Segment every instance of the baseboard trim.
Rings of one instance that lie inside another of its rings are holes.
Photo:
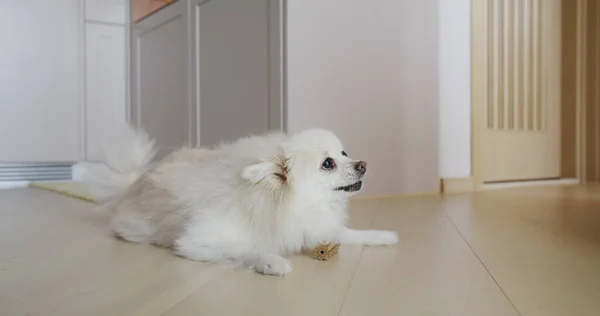
[[[487,183],[482,185],[482,190],[489,190],[510,188],[523,187],[543,186],[564,185],[577,185],[581,183],[580,180],[573,178],[562,178],[560,179],[542,180],[524,181],[520,181],[501,183]]]
[[[439,195],[439,192],[436,192],[433,191],[429,192],[410,193],[402,194],[380,195],[357,196],[351,198],[351,200],[366,200],[387,199],[409,198],[417,197]]]
[[[475,186],[474,181],[472,177],[462,177],[458,178],[440,178],[440,193],[444,194],[474,192],[475,190]]]

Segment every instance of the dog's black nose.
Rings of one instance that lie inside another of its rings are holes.
[[[356,171],[362,173],[362,174],[366,173],[366,171],[367,163],[364,161],[360,161],[356,163],[354,167]]]

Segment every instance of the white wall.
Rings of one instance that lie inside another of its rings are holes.
[[[81,106],[81,24],[82,20],[80,0],[29,0],[27,1],[2,1],[0,13],[0,162],[26,162],[77,161],[82,151],[80,122],[82,110]]]
[[[442,0],[439,8],[440,52],[439,56],[440,78],[439,84],[440,104],[440,155],[439,160],[440,178],[467,177],[471,175],[471,90],[470,43],[470,4],[471,0]]]
[[[404,194],[422,192],[437,192],[439,184],[438,60],[439,6],[439,0],[327,0],[288,1],[287,67],[288,71],[288,131],[294,132],[311,127],[325,127],[337,133],[345,144],[346,150],[352,158],[367,160],[369,165],[364,195]]]

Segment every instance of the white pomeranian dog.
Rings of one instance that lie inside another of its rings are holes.
[[[292,265],[282,255],[314,248],[318,244],[334,242],[363,245],[391,245],[397,243],[397,234],[391,231],[355,230],[346,227],[347,205],[350,196],[361,189],[363,177],[367,170],[367,163],[348,158],[339,139],[330,131],[315,129],[288,135],[278,133],[249,137],[211,149],[181,148],[153,165],[149,165],[155,153],[154,142],[144,132],[131,128],[104,147],[105,165],[88,171],[86,179],[92,186],[92,191],[113,213],[111,228],[118,237],[131,242],[152,244],[173,249],[177,255],[199,261],[239,263],[262,274],[273,275],[286,275],[292,271]]]

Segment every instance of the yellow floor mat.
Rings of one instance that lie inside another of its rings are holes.
[[[53,192],[74,198],[83,200],[94,203],[98,202],[91,196],[88,186],[82,182],[69,181],[64,182],[33,182],[29,184],[30,187]]]

